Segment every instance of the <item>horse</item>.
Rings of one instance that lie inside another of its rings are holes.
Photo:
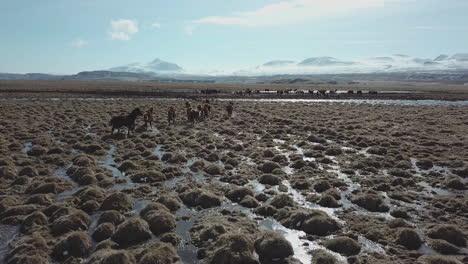
[[[205,103],[202,107],[201,110],[201,116],[203,119],[208,118],[209,114],[211,110],[211,106],[210,105]]]
[[[228,117],[232,117],[233,108],[233,104],[231,101],[226,107],[226,109]]]
[[[174,126],[175,125],[175,121],[176,115],[175,108],[172,106],[171,106],[168,111],[168,122],[170,126],[171,122]]]
[[[192,123],[193,124],[197,121],[199,120],[200,116],[200,112],[195,109],[189,108],[187,108],[187,112],[188,122]]]
[[[127,127],[127,135],[130,135],[130,131],[133,131],[135,128],[135,120],[136,120],[138,116],[143,116],[143,114],[139,108],[135,108],[129,115],[125,116],[124,115],[112,117],[112,118],[109,123],[110,127],[112,125],[111,136],[116,128],[120,133],[120,128],[124,126]]]
[[[187,107],[186,109],[186,113],[188,122],[190,122],[191,118],[191,114],[192,108],[191,107]]]
[[[152,123],[154,120],[154,112],[153,108],[150,108],[143,116],[143,117],[145,124],[146,130],[148,127],[148,123],[149,123],[151,130],[152,128]]]
[[[328,90],[318,90],[318,94],[316,95],[321,95],[325,97],[328,96],[327,91]]]

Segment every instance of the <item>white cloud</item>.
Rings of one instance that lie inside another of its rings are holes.
[[[152,23],[151,26],[153,29],[160,29],[161,28],[161,24],[156,22],[154,23]]]
[[[138,25],[137,21],[132,20],[128,19],[120,19],[116,20],[112,20],[111,23],[111,31],[110,33],[111,39],[116,40],[130,40],[132,36],[138,32]]]
[[[323,17],[344,14],[352,11],[377,7],[384,7],[386,2],[393,2],[396,0],[306,0],[284,0],[277,3],[269,4],[258,9],[250,11],[235,13],[229,16],[211,16],[192,21],[192,24],[207,24],[230,25],[237,25],[251,27],[262,27],[301,23],[311,21]],[[407,0],[397,0],[400,1],[409,1]]]
[[[89,42],[83,39],[77,39],[71,42],[71,46],[75,47],[80,48],[87,45],[88,43]]]

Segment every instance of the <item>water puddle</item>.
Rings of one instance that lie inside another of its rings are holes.
[[[63,146],[66,145],[67,145],[67,144],[54,135],[54,130],[52,129],[51,128],[48,132],[48,133],[52,140],[53,141],[59,145]]]
[[[256,164],[252,158],[244,156],[241,160],[241,161],[250,166],[256,166]]]
[[[308,104],[327,103],[358,104],[383,105],[414,106],[468,106],[468,100],[453,101],[439,100],[396,100],[374,99],[283,99],[279,98],[271,99],[250,99],[228,98],[224,99],[220,98],[216,101],[252,102],[263,103],[304,103]],[[48,98],[0,98],[0,101],[12,102],[23,101],[88,101],[92,102],[115,101],[145,101],[149,100],[154,101],[181,101],[185,99],[181,98],[157,98],[153,97],[137,98],[110,97],[94,98],[57,98],[52,97]]]
[[[72,195],[81,188],[77,187],[74,187],[74,188],[67,190],[64,191],[56,195],[55,199],[54,197],[54,202],[57,203],[61,202],[72,196]],[[62,167],[57,169],[53,172],[53,176],[64,179],[68,182],[75,184],[73,180],[68,176],[66,170],[68,170],[66,169],[72,165],[70,164],[65,167]]]
[[[254,192],[255,193],[257,194],[262,192],[266,189],[265,185],[260,183],[256,180],[253,180],[249,182],[247,186],[251,187]]]
[[[422,176],[423,172],[429,173],[433,172],[443,174],[441,175],[447,176],[452,175],[450,168],[446,167],[439,166],[435,165],[432,167],[428,169],[423,169],[417,166],[418,159],[414,158],[410,158],[410,161],[412,165],[412,168],[416,171],[416,175],[422,178],[424,178],[424,176]]]
[[[161,134],[161,132],[155,125],[154,123],[152,128],[150,127],[147,128],[147,131],[150,132],[158,134]]]
[[[386,253],[384,249],[381,245],[366,238],[362,236],[358,236],[358,241],[360,245],[361,243],[362,248],[362,252],[376,253],[379,254],[385,255]]]
[[[304,149],[300,147],[297,145],[293,145],[292,147],[296,149],[296,153],[301,155],[303,156],[303,160],[307,162],[312,162],[316,161],[316,159],[312,157],[305,157],[304,154]]]
[[[93,137],[97,136],[97,134],[91,130],[93,129],[93,128],[91,124],[88,124],[85,128],[84,126],[85,135],[89,136],[93,136]]]
[[[134,199],[134,204],[131,212],[132,212],[133,215],[138,216],[143,209],[151,202],[153,201],[149,200],[142,200]]]
[[[54,171],[53,175],[57,177],[62,178],[69,182],[73,183],[74,182],[67,174],[67,169],[72,165],[70,164],[66,167],[62,167]]]
[[[135,187],[135,185],[130,179],[130,178],[120,171],[117,167],[117,165],[113,156],[116,150],[116,146],[115,145],[111,145],[111,146],[100,166],[110,171],[115,179],[121,180],[125,181],[123,183],[115,184],[113,187],[114,190],[116,190],[120,191],[126,188],[131,188]]]
[[[282,234],[286,240],[290,242],[294,250],[294,257],[304,264],[312,263],[312,256],[308,253],[313,250],[321,249],[326,251],[332,255],[339,261],[346,263],[346,258],[336,253],[331,251],[320,245],[315,241],[311,241],[304,238],[307,234],[303,231],[289,229],[285,227],[273,219],[268,218],[263,220],[258,223],[264,228]]]
[[[329,103],[354,104],[386,105],[409,106],[468,106],[468,101],[455,101],[433,100],[396,100],[374,99],[217,99],[220,101],[230,101],[247,102],[270,103],[302,103],[306,104]]]
[[[435,195],[448,196],[455,196],[456,194],[447,190],[435,187],[430,186],[427,182],[421,181],[423,182],[418,182],[417,185],[424,187],[424,189],[428,194],[432,195],[437,194]]]
[[[10,249],[9,243],[18,236],[19,232],[19,226],[1,225],[0,226],[0,262],[2,262],[8,253]]]
[[[273,139],[273,142],[279,144],[284,144],[286,141],[285,140],[277,139]]]
[[[24,145],[23,149],[22,150],[21,149],[22,153],[26,153],[31,149],[33,144],[31,143],[33,142],[26,142]]]
[[[160,160],[161,160],[163,156],[165,153],[165,152],[161,150],[162,146],[163,145],[157,145],[155,149],[152,153],[153,155],[158,157],[159,159]]]
[[[177,249],[178,254],[181,259],[183,263],[199,263],[197,256],[197,248],[190,244],[190,231],[195,221],[202,217],[198,214],[202,214],[199,212],[193,211],[188,208],[182,203],[182,207],[176,212],[176,216],[181,218],[191,216],[187,219],[185,218],[178,221],[176,228],[174,232],[179,235],[182,239]]]
[[[342,210],[339,208],[332,208],[324,207],[314,203],[307,201],[305,197],[290,185],[289,181],[283,179],[282,184],[284,185],[288,188],[288,192],[287,193],[292,197],[294,201],[303,207],[306,208],[318,210],[325,212],[329,216],[341,224],[344,224],[344,221],[340,219],[335,215],[335,211],[338,210]]]
[[[73,194],[77,192],[80,188],[76,187],[65,191],[56,195],[56,197],[54,199],[54,203],[59,203],[63,201],[72,196],[73,196]]]
[[[435,251],[435,250],[430,247],[429,247],[427,243],[423,243],[425,244],[422,244],[420,248],[417,250],[424,255],[438,255],[440,254]]]

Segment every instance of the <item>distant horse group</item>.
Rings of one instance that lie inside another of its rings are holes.
[[[300,96],[308,94],[309,95],[314,95],[317,97],[328,97],[334,95],[338,96],[341,94],[351,94],[362,95],[365,93],[361,90],[342,90],[338,91],[337,89],[299,89],[286,89],[272,90],[268,89],[260,90],[253,90],[249,89],[234,91],[233,94],[243,96],[249,96],[258,94],[271,95],[283,96],[284,95],[298,95]],[[377,91],[368,91],[367,94],[377,94]]]
[[[210,105],[208,100],[203,104],[199,104],[196,108],[192,108],[191,104],[187,101],[185,105],[186,106],[186,110],[187,118],[188,122],[193,124],[196,122],[198,122],[208,118],[211,111],[211,105]]]

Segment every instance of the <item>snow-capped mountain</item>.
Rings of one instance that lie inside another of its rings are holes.
[[[285,66],[290,64],[294,64],[296,62],[289,60],[273,60],[275,61],[270,61],[263,64],[263,66],[270,66],[274,67],[281,66]]]
[[[115,72],[123,72],[146,73],[157,73],[161,72],[165,73],[172,72],[179,72],[183,70],[180,66],[174,63],[164,61],[158,58],[157,58],[152,61],[148,63],[133,63],[122,66],[114,67],[108,70]]]
[[[284,74],[317,74],[378,73],[413,72],[441,73],[463,71],[468,71],[468,54],[460,53],[452,56],[444,55],[440,55],[434,59],[413,57],[411,56],[400,54],[389,56],[358,59],[351,61],[346,61],[331,57],[313,57],[305,59],[301,61],[291,61],[287,60],[271,61],[259,66],[239,70],[234,72],[235,75],[246,75],[250,76]]]
[[[468,53],[458,53],[460,54],[456,54],[451,57],[452,60],[461,61],[468,61]]]
[[[435,61],[443,61],[449,59],[449,56],[444,54],[440,55],[433,60]]]
[[[160,59],[156,59],[148,63],[133,63],[118,67],[111,68],[110,71],[117,72],[126,72],[150,74],[157,76],[162,76],[181,77],[190,75],[205,76],[258,76],[284,74],[321,74],[378,73],[412,72],[431,73],[445,73],[464,72],[468,71],[468,53],[460,53],[451,56],[447,55],[441,55],[434,58],[420,58],[402,54],[398,54],[390,56],[371,57],[352,60],[341,60],[330,56],[312,57],[297,61],[291,60],[275,60],[269,61],[261,65],[232,70],[224,69],[184,69],[175,63],[164,61]]]
[[[331,57],[312,57],[304,60],[298,63],[299,66],[326,66],[345,65],[350,65],[354,64],[353,62],[349,62],[341,61],[335,58]]]

